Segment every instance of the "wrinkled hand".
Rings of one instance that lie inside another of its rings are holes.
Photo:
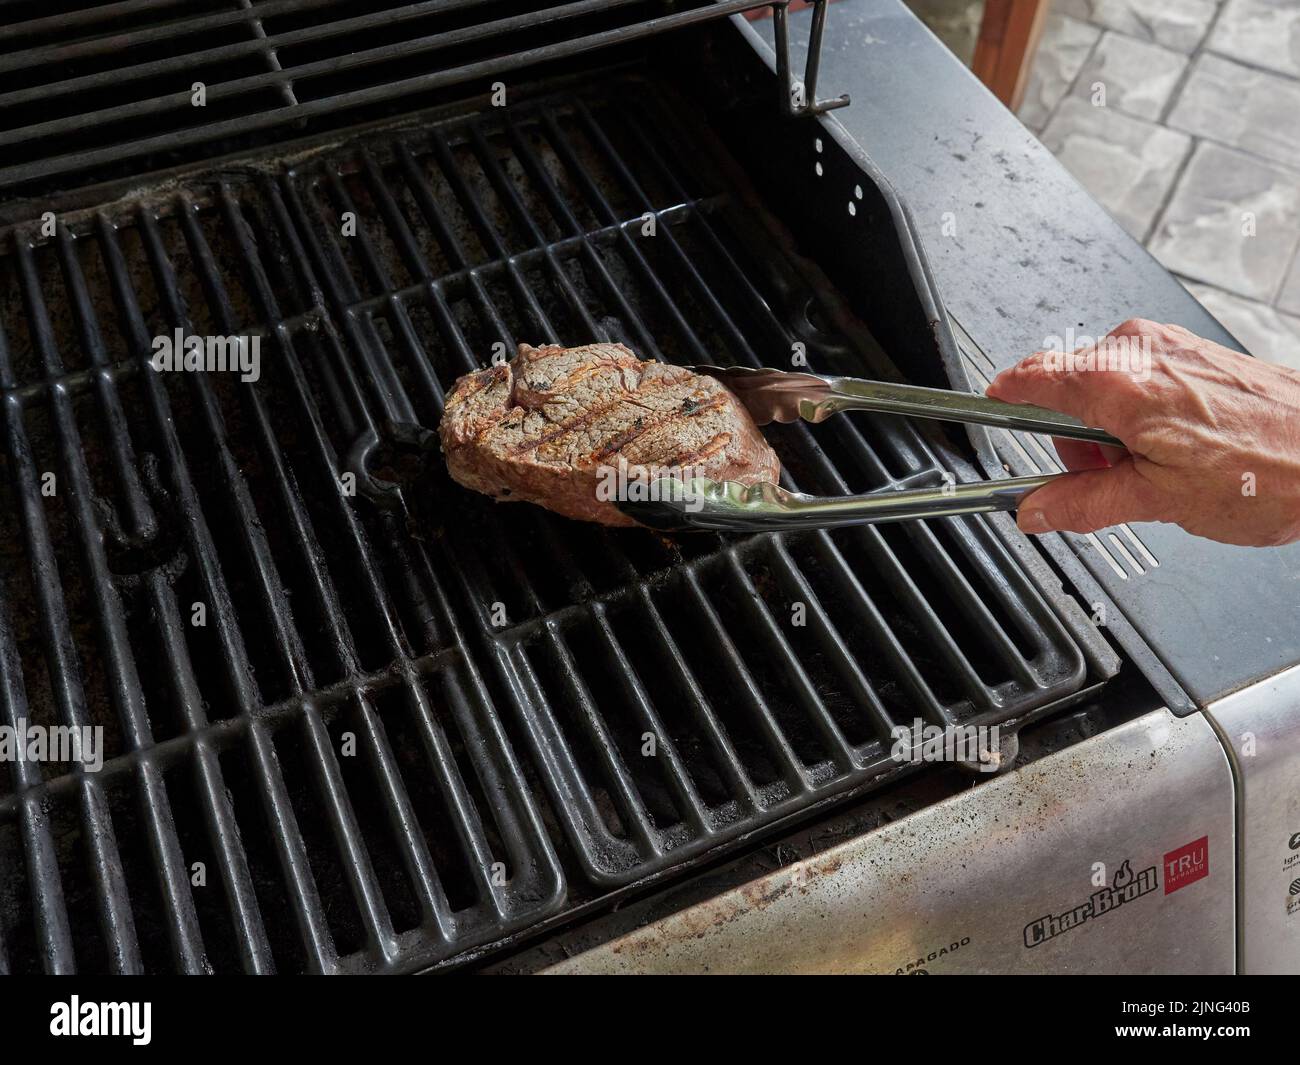
[[[1014,403],[1032,403],[1067,413],[1122,440],[1128,451],[1056,439],[1058,455],[1073,472],[1031,494],[1021,503],[1017,522],[1024,532],[1068,531],[1089,532],[1122,522],[1169,521],[1196,535],[1238,545],[1277,546],[1300,539],[1300,372],[1243,356],[1179,327],[1140,320],[1126,321],[1108,336],[1149,344],[1149,375],[1129,369],[1083,369],[1067,366],[1062,354],[1038,352],[998,375],[986,391],[989,396]]]

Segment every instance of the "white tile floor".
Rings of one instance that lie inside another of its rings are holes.
[[[1254,354],[1300,368],[1300,0],[1055,0],[1020,117],[1136,239],[1141,240]]]

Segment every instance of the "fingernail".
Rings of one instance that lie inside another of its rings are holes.
[[[1050,526],[1043,511],[1039,509],[1021,509],[1017,515],[1017,523],[1021,531],[1032,534],[1050,532]]]

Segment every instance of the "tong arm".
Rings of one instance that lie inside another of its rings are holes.
[[[816,423],[842,411],[857,410],[963,423],[971,423],[1088,441],[1124,448],[1122,442],[1099,428],[1088,427],[1069,415],[1028,404],[1014,404],[971,393],[850,377],[827,376],[767,368],[696,366],[693,371],[715,377],[739,398],[758,424],[804,420]]]
[[[861,495],[820,497],[794,493],[768,483],[752,485],[695,478],[685,482],[664,478],[647,485],[644,499],[617,501],[618,508],[643,525],[661,529],[696,528],[735,532],[759,531],[784,532],[1014,510],[1027,494],[1061,475],[1057,474],[902,489],[892,488]]]

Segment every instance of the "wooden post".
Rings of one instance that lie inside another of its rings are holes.
[[[1050,0],[986,0],[985,7],[972,65],[973,71],[1010,110],[1017,110],[1022,100],[1034,56],[1042,31]]]

